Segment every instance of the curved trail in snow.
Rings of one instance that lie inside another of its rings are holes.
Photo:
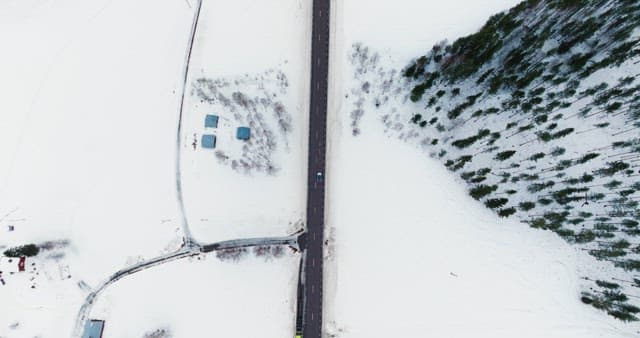
[[[72,337],[74,338],[78,338],[82,335],[85,321],[86,321],[89,315],[97,297],[110,285],[124,277],[151,267],[186,257],[197,255],[201,252],[192,248],[184,247],[176,252],[160,256],[134,265],[128,268],[120,270],[113,274],[110,278],[103,282],[87,296],[78,313],[75,324]]]
[[[176,252],[170,253],[149,259],[118,271],[113,274],[92,291],[86,298],[77,315],[72,337],[79,338],[82,334],[85,322],[88,318],[98,296],[109,286],[123,278],[144,270],[166,263],[184,258],[196,256],[214,251],[262,246],[282,246],[287,245],[299,250],[298,239],[301,234],[296,234],[286,237],[278,237],[256,238],[230,240],[204,245],[194,244],[190,246],[184,246]]]
[[[192,236],[188,223],[183,199],[181,166],[180,167],[181,151],[182,127],[183,112],[187,87],[189,68],[198,23],[203,0],[198,0],[195,11],[190,34],[188,48],[186,53],[183,71],[183,79],[181,91],[181,98],[178,117],[178,122],[176,140],[176,159],[175,163],[176,167],[176,186],[177,198],[180,210],[181,226],[183,233],[183,238],[184,246],[189,247],[195,246],[196,243]]]

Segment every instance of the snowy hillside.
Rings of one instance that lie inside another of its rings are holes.
[[[526,252],[532,257],[566,262],[568,275],[553,273],[521,290],[523,295],[536,285],[554,295],[549,306],[569,306],[577,323],[595,321],[580,314],[598,315],[604,327],[620,327],[619,333],[593,330],[595,336],[611,336],[638,331],[637,324],[625,324],[621,321],[636,321],[640,296],[638,222],[639,156],[638,113],[637,48],[640,6],[633,1],[527,1],[472,28],[454,34],[444,28],[440,37],[427,16],[411,24],[394,17],[393,8],[379,9],[376,19],[380,27],[367,32],[350,23],[352,16],[363,20],[356,0],[339,7],[345,10],[337,25],[334,101],[335,118],[332,146],[337,161],[351,161],[352,153],[375,152],[385,161],[413,164],[409,159],[390,154],[383,136],[404,141],[441,162],[467,189],[467,200],[477,199],[476,207],[439,186],[447,181],[432,168],[422,170],[433,178],[428,181],[359,154],[353,165],[367,167],[353,170],[343,163],[335,166],[331,176],[340,183],[331,184],[334,219],[330,234],[336,245],[328,251],[339,279],[334,283],[338,307],[344,309],[373,295],[349,296],[349,277],[378,288],[375,266],[366,267],[357,250],[387,250],[370,252],[366,259],[376,262],[377,255],[408,259],[387,249],[376,233],[399,232],[425,238],[419,241],[410,236],[398,240],[411,246],[401,250],[419,255],[411,245],[423,246],[422,257],[459,255],[483,240],[478,238],[454,240],[450,246],[460,246],[461,253],[431,241],[430,236],[458,237],[452,218],[472,226],[495,232],[489,238],[502,238],[499,216],[523,221],[535,229],[531,232],[521,228],[515,232],[541,242],[512,244],[521,251],[495,253],[496,266],[509,265],[508,258]],[[419,285],[410,284],[411,295],[424,300],[397,315],[413,328],[439,330],[429,318],[408,320],[409,313],[435,305],[439,311],[449,311],[448,301],[436,302]],[[367,313],[358,307],[334,316],[336,336],[359,336],[348,331],[364,330]],[[339,197],[348,189],[366,189],[351,181],[363,174],[380,190],[368,192],[381,199],[380,206],[360,209],[359,198]],[[394,36],[416,36],[422,32],[433,39],[426,43],[434,46],[425,56],[416,58],[416,44]],[[507,6],[476,12],[460,9],[455,3],[439,5],[469,18],[488,18]],[[459,304],[481,313],[494,311],[504,305],[502,298],[484,302],[471,301]],[[501,280],[536,266],[534,261],[512,264],[512,269],[487,273]],[[584,337],[587,333],[570,329],[568,323],[565,330],[531,331],[532,336]],[[439,278],[401,269],[411,284],[415,278],[426,288],[439,283]],[[397,171],[398,187],[385,191],[382,176]],[[406,12],[419,12],[423,5],[410,1],[396,4]],[[543,327],[560,317],[552,315],[538,325],[525,319],[518,327]],[[477,206],[494,210],[497,216],[492,221],[477,215]],[[358,235],[350,224],[371,212],[371,220],[359,225]],[[383,195],[403,200],[414,208],[404,209]],[[374,226],[373,219],[387,219],[388,231]],[[422,263],[422,270],[440,267],[429,263]],[[498,336],[489,327],[481,336]],[[412,191],[408,179],[425,192]],[[465,257],[481,260],[482,252]],[[446,211],[453,214],[441,220],[439,214]],[[394,215],[398,209],[415,216],[403,215]],[[481,27],[477,34],[457,39]],[[450,17],[452,24],[468,21]],[[457,212],[465,212],[466,218],[455,218]],[[482,222],[495,223],[495,228],[485,227]],[[434,191],[445,203],[428,194]],[[450,324],[464,330],[464,323]],[[446,336],[465,336],[457,331]],[[491,292],[481,286],[477,293]],[[536,312],[525,304],[523,311]],[[387,308],[403,306],[390,302]],[[360,276],[351,271],[358,265]],[[438,42],[447,37],[455,42]],[[524,319],[513,317],[513,324]],[[519,227],[508,221],[509,228]]]
[[[454,338],[478,337],[495,338],[499,337],[556,338],[634,337],[637,330],[582,304],[580,300],[580,276],[577,267],[587,265],[595,269],[604,269],[603,264],[565,243],[552,233],[532,229],[514,220],[502,220],[466,195],[463,187],[435,160],[422,157],[419,149],[386,137],[375,119],[370,115],[363,120],[363,133],[355,139],[349,135],[348,124],[333,133],[343,137],[332,153],[336,162],[332,169],[330,223],[332,244],[328,252],[330,271],[326,277],[326,330],[330,337],[352,338],[367,337],[421,337],[430,336]],[[368,151],[373,146],[377,151]]]
[[[433,145],[433,153],[470,185],[470,195],[505,217],[513,214],[533,227],[551,230],[594,256],[628,272],[624,278],[614,275],[586,275],[585,290],[582,300],[623,320],[637,320],[640,302],[634,298],[640,287],[640,246],[638,242],[640,214],[638,206],[640,187],[640,100],[640,83],[635,79],[640,71],[638,62],[640,35],[640,5],[631,1],[528,1],[490,19],[479,32],[449,44],[438,45],[424,58],[419,59],[405,70],[405,75],[419,81],[412,91],[410,100],[426,106],[409,118],[413,125],[402,137],[419,138],[421,143]]]

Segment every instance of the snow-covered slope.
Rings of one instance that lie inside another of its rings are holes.
[[[603,268],[595,259],[574,248],[552,233],[532,229],[525,224],[499,218],[467,195],[463,186],[436,160],[428,158],[417,148],[385,136],[377,121],[369,116],[363,122],[363,133],[357,138],[350,136],[348,127],[333,130],[335,135],[340,133],[342,138],[333,148],[332,155],[329,226],[332,243],[329,249],[326,300],[326,331],[336,337],[492,337],[555,337],[559,338],[616,337],[633,337],[635,329],[580,303],[580,265]]]
[[[3,142],[0,200],[2,234],[2,244],[7,246],[61,239],[70,239],[70,259],[75,259],[88,282],[93,282],[127,263],[129,257],[157,255],[170,245],[175,248],[179,242],[173,243],[177,226],[174,176],[175,126],[179,96],[171,91],[178,87],[191,11],[182,4],[166,4],[155,8],[160,13],[174,13],[168,21],[163,15],[149,15],[146,3],[108,2],[85,8],[72,3],[66,11],[59,8],[37,11],[24,21],[10,26],[2,34],[25,30],[24,40],[3,39],[14,53],[28,56],[22,61],[3,56],[1,67],[11,69],[1,83],[8,100],[3,100],[1,120]],[[47,25],[34,22],[64,22],[69,15],[74,25],[54,25],[50,33]],[[8,225],[15,225],[15,231],[7,232]],[[140,16],[146,17],[144,25],[140,24]],[[49,39],[57,41],[53,47],[49,45]],[[31,73],[32,65],[41,72]],[[24,77],[15,70],[24,69]]]
[[[478,33],[457,40],[450,45],[440,44],[405,70],[405,76],[418,79],[411,92],[410,100],[416,102],[411,117],[391,114],[386,123],[396,136],[432,147],[431,151],[470,185],[470,194],[504,217],[514,214],[533,227],[551,230],[595,257],[619,268],[606,274],[586,274],[582,301],[623,320],[637,320],[637,290],[640,285],[637,272],[640,267],[640,248],[637,243],[640,210],[638,206],[640,142],[638,138],[640,111],[637,76],[639,72],[640,6],[635,1],[528,1],[492,17]],[[409,118],[413,127],[405,128],[390,127],[393,119]]]
[[[533,230],[514,219],[507,221],[491,214],[482,203],[475,202],[464,189],[466,182],[445,171],[432,157],[439,159],[459,174],[469,171],[463,178],[479,180],[474,184],[499,184],[503,172],[514,172],[536,164],[539,170],[557,165],[556,159],[546,165],[529,158],[547,146],[549,154],[555,146],[564,146],[566,154],[558,160],[581,159],[585,148],[604,139],[606,147],[626,136],[610,137],[623,129],[626,115],[611,121],[606,133],[591,125],[606,121],[581,124],[576,116],[571,116],[576,131],[590,131],[562,139],[564,145],[536,140],[535,129],[515,134],[505,133],[494,142],[504,148],[485,155],[488,137],[472,147],[461,150],[452,145],[454,141],[477,134],[479,129],[490,129],[490,135],[511,121],[519,121],[516,129],[534,118],[516,110],[472,116],[473,112],[500,104],[508,87],[494,95],[481,96],[457,117],[450,118],[446,115],[483,87],[475,83],[485,70],[459,83],[437,78],[421,99],[411,102],[411,91],[416,85],[427,81],[432,68],[427,68],[417,81],[403,76],[412,58],[427,46],[440,45],[443,51],[450,51],[442,39],[452,39],[474,32],[493,14],[517,3],[514,1],[480,9],[464,1],[435,2],[401,1],[371,10],[359,0],[336,4],[337,20],[332,68],[331,169],[329,173],[329,237],[334,244],[328,250],[329,267],[327,301],[328,331],[338,336],[363,336],[382,337],[399,332],[407,336],[494,337],[510,336],[603,337],[628,336],[638,332],[638,324],[626,324],[580,303],[587,290],[591,297],[613,297],[597,303],[610,313],[626,308],[632,314],[635,299],[634,274],[589,256],[589,249],[603,250],[622,238],[598,238],[586,247],[571,246],[549,231]],[[621,74],[634,72],[631,61],[624,69],[600,70],[575,91],[584,90],[608,78],[615,86]],[[510,205],[531,194],[521,181],[501,185],[492,198],[508,197]],[[500,153],[513,147],[517,155],[505,162],[493,159]],[[403,20],[393,13],[400,7],[404,13],[420,13],[417,20]],[[449,25],[429,16],[442,10],[450,11]],[[557,212],[561,205],[550,208],[539,207],[532,215]],[[610,212],[589,199],[600,212],[585,210],[594,214]],[[604,165],[611,152],[592,162]],[[366,22],[371,19],[365,31],[352,22]],[[371,331],[367,323],[380,323],[377,331]],[[614,286],[603,282],[616,284],[628,296],[620,295]],[[634,251],[626,250],[627,258],[634,258]],[[458,157],[472,154],[471,162]],[[486,167],[490,170],[478,176],[478,170]],[[612,228],[616,236],[626,233]],[[565,180],[577,175],[569,171]],[[513,162],[522,168],[510,167]],[[568,127],[556,126],[558,131]]]

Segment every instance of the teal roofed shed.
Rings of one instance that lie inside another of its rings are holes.
[[[237,133],[236,135],[237,139],[244,140],[248,140],[250,137],[250,128],[246,127],[240,127],[237,129]]]
[[[216,144],[216,135],[206,134],[202,136],[202,147],[205,148],[211,149],[215,148]]]
[[[205,127],[208,128],[217,128],[218,124],[218,116],[216,115],[206,115],[205,120]]]
[[[104,327],[104,321],[102,320],[93,320],[93,319],[86,322],[84,327],[84,331],[82,337],[83,338],[101,338],[103,333]]]

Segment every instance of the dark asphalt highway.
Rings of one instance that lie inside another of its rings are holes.
[[[323,266],[323,240],[325,193],[325,163],[326,141],[327,104],[329,57],[330,15],[330,0],[314,0],[313,5],[311,76],[309,124],[307,212],[306,255],[304,270],[304,307],[303,338],[321,338],[322,334]]]

